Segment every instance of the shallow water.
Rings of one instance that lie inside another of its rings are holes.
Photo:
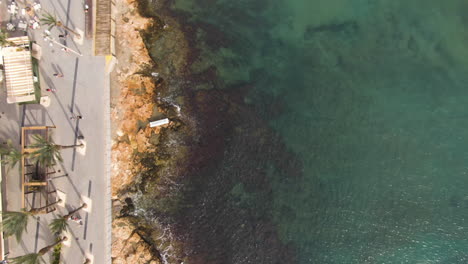
[[[186,184],[185,197],[174,217],[179,226],[185,226],[188,240],[199,240],[190,255],[195,263],[466,263],[468,240],[468,94],[466,89],[468,78],[468,16],[468,2],[461,0],[438,1],[328,0],[174,0],[170,8],[179,22],[192,27],[193,48],[201,53],[190,66],[193,74],[216,68],[216,79],[194,82],[190,89],[205,101],[197,99],[199,105],[220,105],[218,109],[192,111],[200,119],[210,119],[203,133],[211,135],[213,140],[200,139],[204,153],[215,153],[199,156],[205,159]]]

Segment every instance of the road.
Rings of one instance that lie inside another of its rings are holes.
[[[92,56],[92,41],[83,37],[81,43],[73,40],[73,35],[69,33],[65,44],[84,56],[79,56],[62,50],[58,45],[49,46],[43,37],[45,26],[40,29],[28,29],[28,35],[42,47],[42,58],[40,62],[40,80],[43,96],[47,95],[51,98],[50,106],[46,107],[38,104],[19,105],[6,103],[6,93],[3,87],[0,98],[0,142],[10,138],[19,147],[21,126],[57,126],[53,131],[53,139],[57,144],[70,145],[78,141],[77,136],[83,136],[86,147],[84,156],[74,149],[62,150],[63,163],[55,168],[62,171],[58,176],[68,173],[68,176],[54,178],[50,183],[58,190],[66,194],[66,207],[57,207],[56,212],[40,216],[39,221],[30,221],[27,231],[19,245],[12,237],[7,242],[7,249],[12,257],[38,251],[43,247],[52,243],[54,239],[48,228],[48,224],[58,215],[64,215],[70,210],[80,206],[83,202],[82,196],[88,197],[92,202],[91,211],[79,213],[84,222],[83,226],[70,222],[69,246],[64,246],[62,250],[62,263],[71,264],[84,263],[85,256],[92,255],[94,259],[93,263],[110,263],[110,228],[109,153],[110,136],[109,132],[109,77],[105,72],[105,58]],[[41,0],[42,9],[54,14],[67,26],[74,29],[85,30],[85,14],[82,1],[62,0]],[[21,202],[20,176],[17,168],[11,169],[3,168],[4,183],[2,187],[5,199],[2,203],[7,210],[20,210]],[[7,19],[6,6],[10,2],[5,0],[0,4],[2,21]],[[62,30],[55,28],[51,30],[51,37],[59,40],[58,34],[63,34]],[[84,117],[78,120],[69,119],[73,114]],[[62,73],[64,77],[54,77],[53,73]],[[46,92],[47,88],[55,89],[55,92]],[[49,263],[49,255],[44,259]]]

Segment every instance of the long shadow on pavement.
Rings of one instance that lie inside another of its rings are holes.
[[[89,214],[90,213],[86,212],[84,228],[83,237],[84,240],[86,240],[87,236],[88,222]],[[90,179],[88,187],[88,196],[90,199],[91,195],[92,181]]]
[[[52,126],[56,126],[55,123],[47,110],[46,108],[45,112],[48,118],[52,124]]]
[[[27,109],[28,111],[24,113],[26,115],[27,119],[27,125],[29,126],[33,125],[34,126],[38,126],[45,125],[46,123],[46,118],[44,108],[42,105],[32,104],[34,105],[30,105]],[[26,125],[26,124],[23,124],[23,126]]]
[[[80,246],[79,239],[72,230],[71,228],[68,228],[69,233],[75,238],[76,242],[76,243],[78,246],[84,258],[85,255],[85,252],[81,245]]]
[[[35,241],[34,246],[34,252],[37,252],[38,243],[39,237],[40,223],[40,219],[39,217],[37,218],[36,227]]]
[[[77,138],[78,138],[79,129],[79,125],[80,119],[76,120],[75,133],[74,145],[76,145],[78,140]],[[73,148],[72,159],[71,170],[74,171],[75,164],[76,158],[76,148]]]
[[[78,143],[78,138],[81,137],[82,137],[82,135],[79,129],[80,119],[77,119],[76,122],[74,134],[74,145],[77,145]],[[72,159],[71,170],[74,171],[75,163],[76,159],[76,155],[77,149],[75,148],[73,148]],[[77,110],[79,116],[80,114],[81,116],[81,112],[78,107],[76,107],[78,111]]]
[[[23,106],[22,104],[22,109],[21,120],[20,133],[21,135],[21,127],[23,127],[25,122],[26,112],[26,106],[27,106],[25,103]],[[21,142],[20,143],[21,145]]]
[[[71,111],[73,114],[74,110],[75,100],[76,90],[77,78],[79,62],[79,58],[76,58],[75,61],[75,67],[73,81],[72,95],[71,102]]]
[[[61,1],[51,1],[51,3],[55,10],[57,10],[57,8],[54,3],[58,3],[60,7],[60,9],[64,12],[66,17],[65,22],[65,26],[73,28],[75,28],[75,24],[71,21],[70,16],[70,12],[71,6],[70,8],[71,0],[67,1],[67,7],[66,9]]]
[[[72,28],[76,28],[75,24],[71,21],[70,16],[70,7],[71,1],[69,0],[67,3],[67,7],[65,10],[65,8],[61,2],[58,2],[60,7],[66,15],[65,27],[66,26]],[[77,51],[78,51],[78,53],[82,54],[82,53],[79,48],[73,40],[73,37],[72,39],[73,49]],[[57,7],[52,3],[53,6],[56,11]],[[71,34],[73,34],[72,32]],[[69,33],[68,35],[70,35]]]
[[[78,198],[81,200],[81,194],[78,190],[76,186],[73,182],[70,176],[66,177],[70,183]],[[65,174],[69,175],[69,174],[66,170],[63,165],[61,165],[62,169]]]
[[[57,102],[62,110],[63,113],[68,117],[69,113],[70,112],[66,110],[61,101],[55,92],[54,94],[53,92],[54,97],[55,97]],[[69,125],[72,131],[76,130],[75,129],[71,120],[68,118],[67,117],[67,122]]]

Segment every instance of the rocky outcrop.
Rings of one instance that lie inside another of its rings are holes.
[[[112,226],[113,230],[112,256],[114,264],[142,263],[149,264],[160,264],[159,257],[154,252],[151,245],[145,241],[138,231],[136,224],[132,220],[132,218],[127,217],[123,218],[114,219]]]
[[[147,241],[139,230],[141,225],[132,217],[121,213],[122,206],[118,205],[122,203],[120,195],[123,189],[132,184],[136,176],[141,169],[141,165],[134,162],[134,153],[139,152],[155,152],[154,146],[150,144],[149,139],[155,134],[159,133],[159,128],[149,128],[148,121],[158,109],[154,102],[155,84],[155,79],[144,71],[153,65],[139,32],[146,28],[153,22],[138,15],[136,2],[132,0],[116,0],[117,13],[116,18],[116,50],[118,62],[111,76],[111,113],[113,137],[112,154],[112,198],[114,202],[112,254],[113,263],[120,264],[129,263],[140,264],[157,264],[161,263],[158,253],[151,243]]]
[[[146,151],[149,146],[148,139],[151,134],[159,132],[146,126],[142,127],[152,115],[155,108],[153,101],[155,85],[152,78],[138,73],[142,71],[142,65],[148,65],[152,63],[139,32],[147,27],[151,22],[137,14],[135,1],[117,0],[116,4],[118,13],[116,17],[117,23],[116,29],[117,41],[116,49],[118,62],[112,76],[113,87],[112,92],[113,105],[111,118],[113,123],[114,139],[112,150],[112,195],[115,200],[117,194],[126,186],[132,182],[135,172],[140,169],[133,164],[133,151]]]

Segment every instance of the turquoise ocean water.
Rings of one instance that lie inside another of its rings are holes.
[[[217,258],[198,262],[206,263],[468,263],[468,2],[463,0],[237,0],[173,0],[169,9],[195,32],[193,46],[200,53],[189,66],[193,73],[202,73],[211,67],[216,69],[216,82],[198,82],[189,89],[211,93],[217,90],[239,100],[236,105],[249,111],[229,110],[222,122],[233,122],[216,161],[218,165],[204,171],[205,185],[194,187],[188,203],[193,202],[198,211],[213,210],[208,221],[202,216],[184,221],[195,226],[204,224],[217,231],[196,233],[199,242],[223,253],[212,252]],[[268,236],[266,232],[273,234],[293,257],[274,262],[276,251],[262,250],[263,254],[272,256],[250,260],[248,256],[257,254]],[[245,245],[241,241],[251,241],[239,231],[249,223],[256,223],[248,233],[258,233],[258,237]],[[233,216],[220,207],[239,212]],[[220,247],[212,246],[221,240],[227,243]],[[231,252],[242,252],[244,259]],[[261,228],[267,221],[269,228]]]

